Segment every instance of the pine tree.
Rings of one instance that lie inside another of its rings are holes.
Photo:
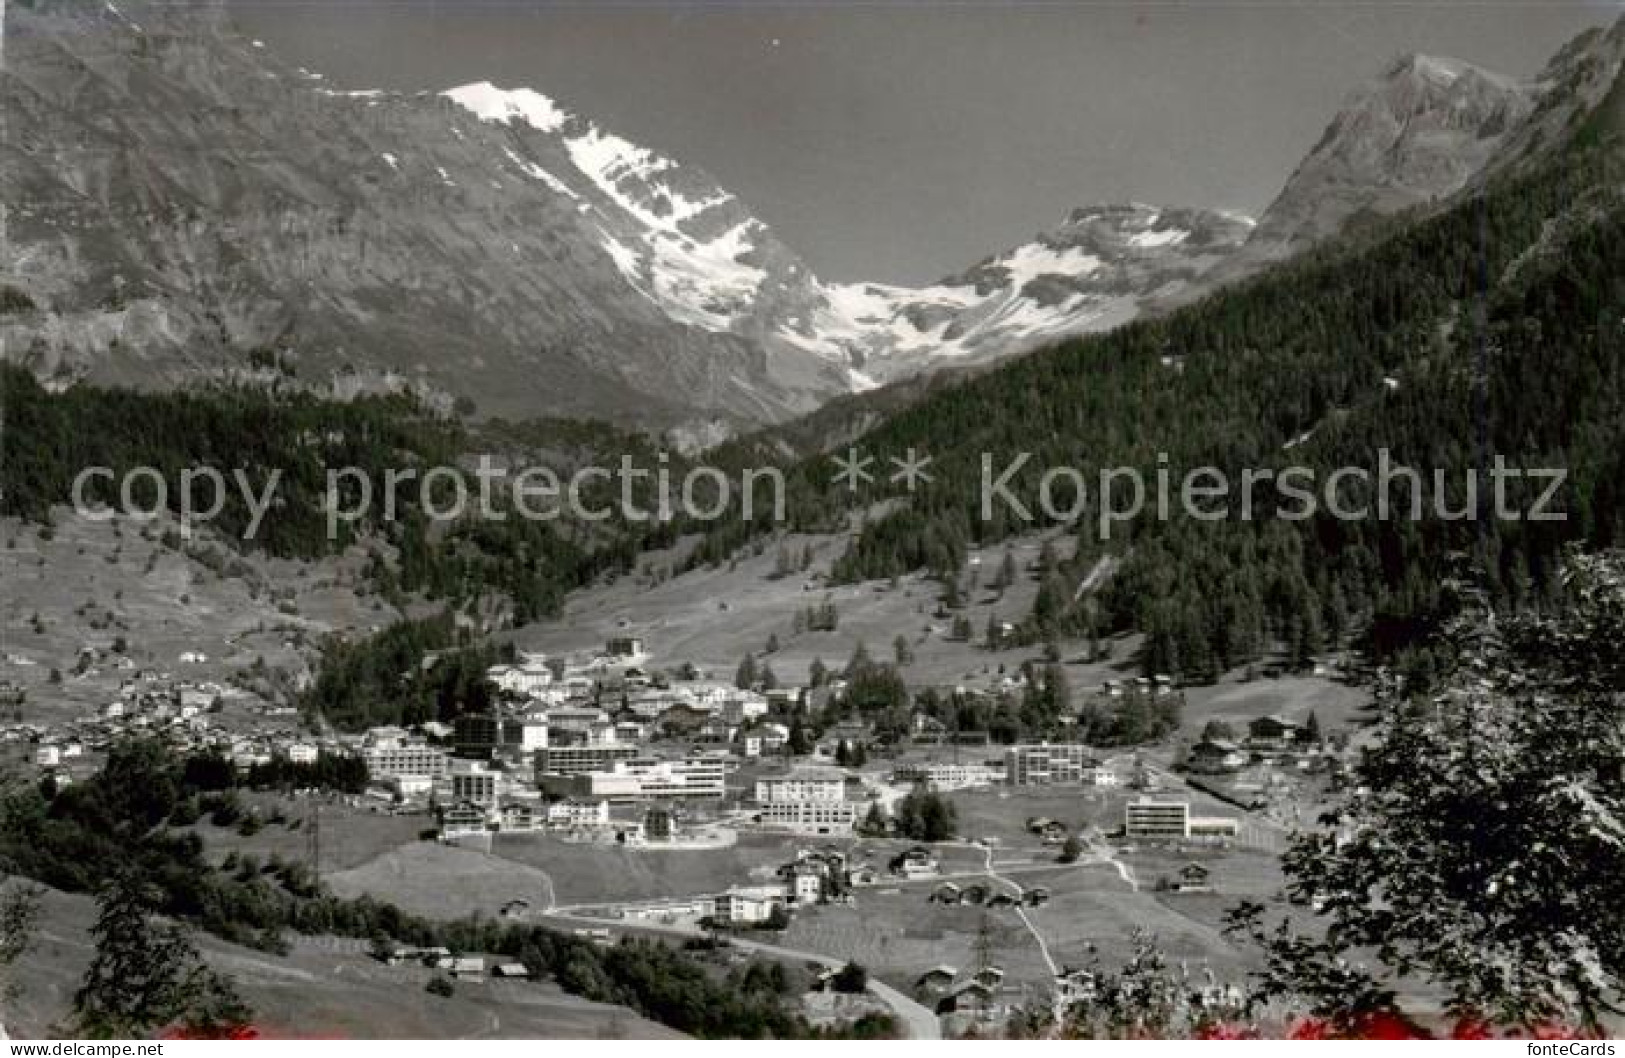
[[[754,688],[757,684],[759,677],[756,663],[753,655],[747,654],[742,660],[736,672],[735,685],[738,689],[746,690]]]
[[[1296,833],[1281,859],[1293,904],[1316,912],[1312,919],[1270,920],[1263,905],[1248,904],[1233,915],[1232,926],[1269,954],[1261,995],[1300,1001],[1346,1030],[1351,1019],[1402,1013],[1392,982],[1400,975],[1442,992],[1448,1012],[1500,1030],[1561,1029],[1591,1033],[1620,1008],[1625,977],[1625,857],[1625,728],[1619,721],[1625,682],[1625,558],[1573,558],[1563,572],[1570,605],[1563,615],[1498,615],[1473,602],[1429,644],[1438,659],[1433,684],[1424,694],[1389,670],[1377,680],[1377,718],[1349,781],[1341,787],[1321,828]]]
[[[791,719],[786,745],[786,753],[791,756],[805,756],[811,749],[808,737],[800,716],[798,715]]]
[[[858,827],[859,833],[864,836],[871,837],[885,836],[888,828],[887,816],[879,801],[870,802],[869,807]]]
[[[856,644],[843,673],[849,680],[862,673],[873,664],[865,642],[860,639]]]
[[[250,1012],[226,980],[204,966],[194,945],[178,925],[157,923],[155,916],[159,894],[132,868],[117,872],[98,894],[99,915],[91,931],[96,951],[73,1002],[75,1023],[81,1032],[94,1038],[141,1038],[158,1029],[170,1029],[191,1038],[224,1038],[244,1033],[250,1021]]]
[[[1012,586],[1017,580],[1019,576],[1019,571],[1014,554],[1007,549],[1004,554],[993,586],[1001,592]]]
[[[40,910],[40,899],[42,892],[38,887],[26,882],[14,884],[5,875],[0,875],[0,974],[5,974],[14,963],[29,951],[33,943]],[[0,1002],[9,999],[16,990],[5,977],[0,976]]]

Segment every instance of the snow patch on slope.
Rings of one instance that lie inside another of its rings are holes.
[[[731,201],[733,196],[723,193],[706,199],[690,200],[668,187],[660,187],[656,178],[678,168],[676,162],[590,125],[583,134],[566,139],[566,146],[573,164],[620,207],[651,228],[675,232],[681,223],[712,207]],[[645,205],[632,191],[640,187],[652,190],[657,210]]]
[[[542,182],[556,192],[573,199],[579,199],[579,195],[561,180],[540,166],[522,158],[510,148],[504,147],[504,153],[520,170],[533,178]]]
[[[482,121],[500,123],[520,119],[539,131],[553,132],[564,124],[569,115],[549,98],[528,88],[504,90],[487,81],[449,89],[441,94],[473,113]]]
[[[677,322],[725,333],[752,310],[757,292],[768,273],[738,259],[754,248],[753,234],[760,224],[753,219],[742,222],[712,240],[700,241],[678,233],[661,233],[646,252],[630,247],[600,227],[602,245],[628,282]]]

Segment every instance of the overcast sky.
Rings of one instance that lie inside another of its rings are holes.
[[[924,282],[949,274],[1052,225],[1075,205],[1125,200],[1261,211],[1349,90],[1407,51],[1447,55],[1528,77],[1569,37],[1619,15],[1620,2],[1416,2],[986,3],[830,2],[772,3],[555,3],[527,0],[230,0],[241,25],[289,59],[355,88],[438,89],[475,80],[533,87],[622,135],[704,168],[741,197],[825,278]]]

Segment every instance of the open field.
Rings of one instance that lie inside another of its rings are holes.
[[[419,967],[386,967],[365,956],[365,942],[334,938],[298,938],[289,957],[273,956],[199,936],[198,945],[211,965],[230,976],[255,1011],[263,1034],[277,1038],[671,1038],[677,1034],[626,1009],[580,1000],[547,983],[486,981],[458,983],[455,996],[442,999],[423,990],[432,972]],[[19,994],[4,1005],[4,1024],[12,1037],[38,1039],[60,1034],[52,1030],[71,1012],[71,997],[93,953],[87,925],[94,919],[95,907],[88,897],[49,892],[35,947],[18,965]]]
[[[839,668],[861,641],[876,658],[891,658],[894,639],[903,634],[916,657],[903,671],[911,685],[953,685],[990,679],[1001,664],[1012,669],[1037,652],[1030,649],[990,651],[979,645],[991,615],[1014,620],[1029,612],[1038,585],[1025,574],[1001,594],[986,586],[974,590],[962,612],[970,621],[978,643],[955,642],[946,638],[952,619],[934,616],[941,587],[918,574],[901,578],[895,587],[883,581],[828,587],[819,580],[846,548],[845,536],[790,536],[783,544],[795,556],[810,546],[815,558],[811,570],[776,577],[777,544],[769,544],[761,555],[741,555],[735,564],[697,570],[649,587],[646,577],[628,576],[610,585],[571,594],[559,619],[519,630],[512,637],[523,648],[557,654],[599,648],[610,635],[635,635],[645,638],[659,667],[674,667],[689,661],[721,678],[730,677],[745,654],[762,652],[770,636],[777,635],[782,648],[766,658],[782,683],[802,683],[814,657]],[[836,605],[840,624],[836,631],[793,634],[795,612],[828,600]],[[981,580],[991,583],[1005,554],[1003,545],[970,554],[981,559]],[[1037,557],[1042,541],[1029,537],[1010,545],[1021,568]],[[645,558],[646,565],[662,562],[658,555]]]
[[[866,859],[882,868],[907,842],[812,839],[792,835],[746,833],[732,847],[689,851],[571,844],[543,835],[498,835],[493,846],[496,856],[544,870],[553,881],[560,906],[588,905],[718,893],[733,885],[762,884],[774,880],[774,869],[793,858],[798,849],[833,845],[846,850],[856,861]],[[978,869],[983,861],[978,850],[948,848],[940,850],[944,871]]]
[[[365,893],[400,906],[404,910],[428,917],[446,919],[477,913],[495,916],[507,902],[521,898],[540,910],[552,901],[552,882],[544,871],[474,849],[429,842],[414,842],[389,851],[358,867],[328,875],[325,881],[338,896],[357,898]]]
[[[254,834],[245,836],[235,827],[216,827],[205,818],[193,826],[215,863],[231,853],[254,855],[263,862],[275,855],[288,862],[309,860],[311,818],[320,809],[320,869],[324,874],[356,867],[401,846],[417,842],[421,832],[436,826],[429,815],[394,815],[380,810],[375,801],[356,804],[324,796],[284,797],[276,794],[244,792],[240,795],[244,805],[256,808],[262,821],[281,811],[287,818],[285,823],[264,823]]]
[[[1223,913],[1247,895],[1263,895],[1276,882],[1272,862],[1262,857],[1237,854],[1213,863],[1216,894],[1169,894],[1131,890],[1111,865],[1084,863],[1041,870],[1024,869],[1007,876],[1025,887],[1042,886],[1052,894],[1048,904],[1025,911],[1059,965],[1083,966],[1098,959],[1106,967],[1118,967],[1129,955],[1136,929],[1150,933],[1171,959],[1188,963],[1193,973],[1210,966],[1218,975],[1235,977],[1253,966],[1253,955],[1222,934]],[[934,884],[920,883],[858,891],[856,907],[825,906],[798,912],[782,944],[860,962],[898,988],[910,992],[920,972],[945,962],[963,971],[976,965],[979,933],[986,921],[995,963],[1005,969],[1008,983],[1040,995],[1049,983],[1049,971],[1030,932],[1011,909],[935,905],[927,900]],[[1148,882],[1157,876],[1149,859],[1137,864],[1138,874]],[[983,876],[958,879],[960,885],[978,882],[1008,889]]]
[[[1210,720],[1227,721],[1239,727],[1260,716],[1279,714],[1301,723],[1313,712],[1318,718],[1324,731],[1329,734],[1335,729],[1358,726],[1367,720],[1364,707],[1370,702],[1369,691],[1321,676],[1289,676],[1242,681],[1234,673],[1211,686],[1186,688],[1185,727],[1198,731]]]
[[[1049,847],[1039,854],[1040,842],[1026,828],[1026,820],[1032,817],[1045,817],[1065,824],[1075,832],[1081,824],[1107,828],[1122,822],[1121,805],[1128,795],[1075,785],[1069,786],[1012,788],[1000,786],[954,792],[950,795],[958,816],[960,834],[968,839],[995,838],[1001,859],[1021,849],[1052,859],[1059,851]]]
[[[125,674],[113,666],[112,647],[122,637],[127,658],[137,666],[173,673],[177,678],[224,683],[262,658],[270,668],[294,675],[309,673],[320,637],[333,629],[366,630],[391,623],[400,616],[392,607],[367,594],[360,580],[361,552],[313,564],[234,553],[202,532],[176,550],[162,541],[174,524],[163,517],[144,524],[127,517],[98,523],[58,508],[49,534],[13,518],[0,519],[0,583],[5,585],[4,609],[0,611],[0,679],[21,684],[29,690],[25,719],[36,723],[67,721],[114,698]],[[84,646],[110,654],[83,675],[74,674],[76,659]],[[181,665],[180,654],[193,651],[206,655],[206,662]],[[62,683],[48,682],[53,668],[61,671]],[[220,722],[232,723],[231,706]]]
[[[963,971],[975,969],[977,939],[985,917],[995,963],[1005,968],[1010,981],[1038,985],[1049,977],[1035,942],[1012,911],[939,905],[928,902],[931,885],[915,885],[889,890],[884,887],[859,892],[855,907],[827,906],[799,911],[780,942],[786,947],[818,952],[843,960],[856,961],[904,993],[912,995],[920,973],[934,966],[945,963]]]

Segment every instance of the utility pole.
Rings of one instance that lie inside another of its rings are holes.
[[[312,809],[307,821],[306,829],[307,861],[316,879],[320,878],[321,862],[320,816],[320,802],[313,802]]]
[[[980,917],[975,947],[978,975],[994,966],[994,940],[989,913],[984,909]]]

